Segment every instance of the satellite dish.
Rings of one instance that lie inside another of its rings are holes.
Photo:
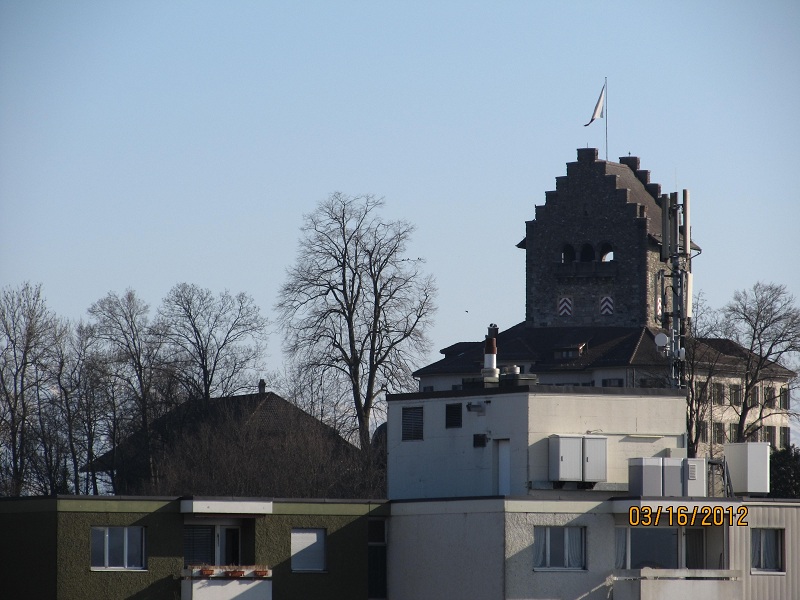
[[[655,337],[655,342],[658,348],[665,348],[669,341],[669,337],[666,334],[662,333],[658,333]]]

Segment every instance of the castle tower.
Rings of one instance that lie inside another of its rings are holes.
[[[661,228],[660,185],[649,182],[649,171],[640,170],[638,157],[622,157],[619,163],[598,160],[597,148],[578,149],[578,161],[567,164],[567,175],[556,178],[556,191],[547,191],[545,205],[536,206],[534,219],[526,223],[526,237],[518,246],[526,250],[526,322],[534,327],[601,326],[661,326],[659,315],[668,308],[660,306],[661,285],[657,274],[666,266],[660,260]]]

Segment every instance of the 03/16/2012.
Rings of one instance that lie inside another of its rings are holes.
[[[628,525],[633,526],[656,526],[660,525],[673,526],[722,526],[727,524],[731,526],[748,526],[746,519],[748,511],[747,506],[710,506],[706,505],[686,506],[647,506],[633,506],[629,508]]]

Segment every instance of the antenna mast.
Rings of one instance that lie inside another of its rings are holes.
[[[662,326],[669,331],[669,343],[665,350],[670,362],[670,388],[685,388],[685,339],[692,317],[691,233],[688,189],[683,189],[682,203],[678,203],[678,192],[661,196],[662,219],[662,232],[661,261],[667,264],[667,268],[660,271],[661,285],[661,305],[666,308],[667,304],[667,289],[671,289],[671,309],[663,311]]]

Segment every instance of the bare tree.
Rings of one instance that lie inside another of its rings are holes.
[[[420,271],[421,259],[405,258],[404,252],[415,227],[405,221],[383,220],[379,214],[383,201],[370,195],[353,197],[336,192],[305,217],[296,261],[280,291],[277,308],[285,337],[285,349],[301,367],[346,381],[362,451],[369,449],[371,416],[376,403],[385,392],[413,390],[412,367],[430,348],[426,332],[434,314],[436,289],[433,279]]]
[[[22,495],[26,491],[27,478],[35,440],[35,423],[37,407],[37,396],[54,320],[53,315],[47,307],[41,293],[41,286],[24,283],[20,288],[5,288],[0,297],[0,399],[0,433],[2,437],[0,449],[0,475],[5,493],[12,496]]]
[[[163,348],[163,333],[157,323],[151,323],[149,316],[149,306],[137,296],[134,291],[129,289],[121,297],[112,291],[91,306],[88,311],[94,319],[97,336],[107,344],[113,376],[122,383],[126,395],[134,401],[139,426],[143,432],[146,443],[142,450],[143,458],[149,465],[151,477],[155,475],[153,461],[153,442],[150,432],[150,423],[160,412],[158,404],[157,381],[165,364]]]
[[[800,351],[800,307],[784,285],[758,282],[748,290],[736,291],[732,300],[722,310],[723,333],[742,348],[739,358],[744,401],[738,409],[737,440],[741,442],[753,437],[762,428],[765,417],[778,412],[789,412],[788,397],[785,406],[780,405],[777,398],[766,398],[758,393],[759,384],[791,373],[787,368],[787,362]]]
[[[172,288],[159,311],[159,315],[163,322],[165,336],[174,358],[181,366],[181,376],[191,396],[208,400],[213,396],[230,396],[252,385],[256,378],[252,371],[256,368],[263,353],[263,337],[268,323],[251,297],[243,292],[233,296],[227,290],[215,297],[210,290],[201,288],[193,284],[181,283]]]
[[[694,298],[694,317],[690,322],[685,342],[686,355],[685,372],[687,383],[687,453],[689,457],[695,457],[704,435],[704,426],[709,422],[712,409],[712,379],[718,375],[718,366],[722,355],[718,349],[705,343],[704,340],[716,336],[719,330],[719,313],[709,307],[701,292]]]

